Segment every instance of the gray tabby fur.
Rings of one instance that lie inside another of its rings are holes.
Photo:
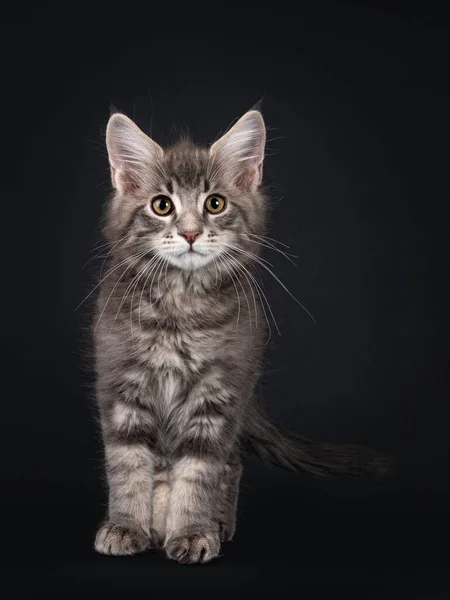
[[[281,430],[263,414],[255,395],[267,333],[264,309],[252,270],[262,244],[257,242],[264,236],[268,202],[261,189],[266,128],[259,110],[246,113],[234,127],[210,148],[200,148],[185,140],[164,150],[140,130],[126,115],[114,114],[109,121],[106,136],[114,192],[107,209],[104,231],[110,245],[108,271],[101,281],[94,324],[98,404],[102,428],[109,493],[108,516],[96,535],[95,548],[99,553],[115,555],[132,554],[153,547],[163,547],[168,557],[186,563],[206,562],[219,555],[220,543],[231,539],[235,531],[242,444],[246,441],[266,461],[317,474],[382,472],[383,460],[359,450],[318,444]],[[151,200],[160,195],[170,198],[176,207],[169,216],[157,216],[151,209]],[[204,210],[205,198],[217,193],[228,202],[223,213],[211,215]],[[199,234],[191,246],[182,233],[195,231]]]

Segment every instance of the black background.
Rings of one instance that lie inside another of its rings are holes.
[[[185,593],[201,588],[246,595],[271,590],[312,598],[344,593],[349,597],[447,598],[449,471],[450,448],[446,408],[449,398],[448,284],[449,236],[449,27],[444,15],[428,9],[386,7],[390,4],[310,3],[279,16],[263,9],[225,15],[221,4],[189,24],[174,21],[178,10],[164,19],[124,5],[107,23],[14,21],[2,22],[2,244],[2,350],[1,457],[2,571],[15,582],[16,594],[32,595],[26,589],[78,594],[91,591],[107,593],[176,588]],[[397,456],[400,467],[395,479],[378,484],[359,481],[318,480],[268,469],[249,458],[242,486],[238,531],[234,543],[224,545],[222,558],[202,567],[182,567],[155,553],[129,558],[105,558],[92,552],[93,534],[105,508],[100,445],[92,404],[88,338],[89,302],[74,310],[93,287],[101,264],[99,257],[83,268],[98,244],[101,209],[110,185],[103,135],[112,102],[164,145],[187,127],[198,142],[210,142],[260,99],[269,131],[265,175],[273,205],[271,236],[288,244],[297,258],[297,269],[271,251],[266,252],[280,278],[314,316],[316,323],[269,277],[263,279],[282,336],[273,335],[262,390],[265,406],[278,421],[313,438],[368,444]]]

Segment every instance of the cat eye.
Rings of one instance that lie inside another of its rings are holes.
[[[205,204],[205,210],[212,214],[217,214],[223,211],[226,206],[226,202],[224,198],[218,195],[211,195],[206,199]]]
[[[169,215],[172,211],[174,207],[171,199],[165,196],[159,196],[155,198],[151,202],[152,209],[156,214],[161,216],[165,216]]]

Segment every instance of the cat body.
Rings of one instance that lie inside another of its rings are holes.
[[[94,330],[96,354],[97,398],[102,428],[109,493],[108,516],[96,535],[95,547],[100,553],[116,555],[131,554],[153,547],[163,547],[169,558],[188,563],[206,562],[218,555],[221,542],[231,539],[235,530],[239,482],[242,472],[241,447],[248,440],[261,457],[282,465],[318,473],[358,471],[376,463],[358,458],[352,450],[337,452],[330,446],[319,446],[290,434],[285,435],[262,414],[255,395],[267,333],[267,318],[262,292],[252,266],[261,262],[260,250],[264,243],[268,203],[261,189],[266,128],[259,110],[246,113],[226,134],[209,148],[200,148],[185,140],[165,150],[140,131],[132,121],[120,113],[111,116],[106,135],[114,193],[107,207],[105,231],[110,247],[107,271],[100,284]]]

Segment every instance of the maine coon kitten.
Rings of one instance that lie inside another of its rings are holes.
[[[247,441],[262,458],[284,466],[320,474],[333,473],[356,474],[365,471],[382,472],[383,460],[356,449],[317,444],[289,433],[285,434],[262,414],[255,393],[266,336],[264,309],[252,268],[263,238],[268,203],[261,190],[266,129],[260,111],[251,110],[209,148],[200,148],[185,140],[164,150],[123,114],[114,114],[109,120],[106,137],[114,194],[107,208],[105,232],[110,245],[108,272],[101,282],[95,322],[97,393],[103,436],[109,492],[109,514],[96,535],[95,550],[110,555],[134,554],[151,547],[164,547],[167,557],[186,563],[207,562],[218,555],[221,541],[231,540],[235,530],[242,444]]]

